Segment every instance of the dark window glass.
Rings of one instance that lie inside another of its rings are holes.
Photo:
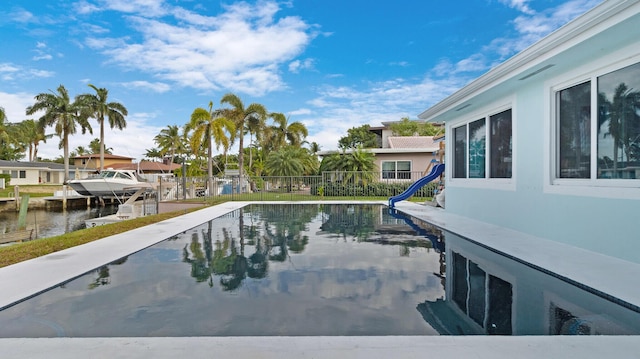
[[[512,178],[512,111],[510,109],[490,117],[490,170],[491,178]]]
[[[453,178],[467,178],[467,170],[466,172],[467,164],[466,156],[467,150],[467,126],[466,125],[454,128],[454,136],[455,140],[454,147],[454,161]]]
[[[559,135],[558,142],[559,170],[556,177],[563,178],[590,178],[590,160],[591,154],[590,135],[591,127],[590,123],[591,113],[591,89],[590,81],[558,92],[557,94],[558,112],[558,121]]]
[[[457,253],[453,252],[453,287],[452,294],[453,300],[459,307],[463,312],[467,313],[467,303],[468,287],[466,278],[467,272],[467,263],[466,258]]]
[[[470,123],[469,126],[469,178],[485,178],[486,144],[486,122],[484,118]]]
[[[489,275],[489,305],[487,319],[487,333],[495,335],[512,335],[512,305],[513,297],[511,284],[499,278]]]

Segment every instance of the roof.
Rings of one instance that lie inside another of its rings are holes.
[[[79,155],[71,158],[75,159],[97,159],[101,158],[99,153],[97,154]],[[133,158],[131,157],[122,156],[110,154],[105,153],[104,156],[105,159],[126,159],[133,160]]]
[[[588,61],[596,54],[611,53],[624,44],[631,44],[638,39],[638,20],[640,16],[640,2],[636,0],[609,0],[602,3],[489,71],[462,88],[421,113],[418,117],[428,121],[446,121],[477,110],[481,105],[499,97],[513,94],[515,89],[537,80],[542,72],[547,76],[554,76],[574,69],[579,61]]]
[[[144,160],[137,163],[129,163],[115,164],[109,165],[110,168],[117,169],[138,170],[142,172],[171,172],[181,167],[179,166],[181,165],[173,163],[168,165],[161,162],[146,161]]]
[[[30,162],[14,161],[0,160],[0,168],[17,168],[15,169],[37,168],[53,170],[57,170],[64,171],[64,164],[52,162]],[[69,168],[75,170],[77,166],[70,165]],[[78,167],[78,170],[85,170],[79,167]],[[93,171],[93,169],[89,170],[86,171]]]
[[[432,148],[437,150],[438,146],[434,144],[433,136],[390,136],[388,138],[389,148],[396,149],[430,149]]]

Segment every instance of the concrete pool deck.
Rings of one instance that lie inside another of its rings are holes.
[[[478,358],[564,358],[568,357],[599,358],[610,356],[618,358],[640,358],[640,336],[529,336],[499,337],[477,336],[387,336],[383,337],[208,337],[186,338],[39,338],[0,339],[0,358],[139,357],[173,358],[178,355],[248,358],[415,358],[436,355],[441,358],[473,357]],[[605,293],[635,308],[640,308],[640,265],[549,241],[448,213],[441,209],[409,202],[399,202],[396,209],[449,231],[500,251]],[[210,219],[224,215],[248,204],[248,202],[230,202],[207,208],[155,224],[0,269],[0,309],[30,297],[113,261],[197,226]],[[375,203],[386,204],[386,202],[326,201],[322,203]],[[554,251],[547,250],[552,243]],[[320,203],[316,202],[292,202],[297,203]],[[282,204],[291,202],[272,202]]]

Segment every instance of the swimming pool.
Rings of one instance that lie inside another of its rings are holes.
[[[399,335],[472,334],[638,334],[638,313],[601,297],[457,236],[400,213],[391,215],[383,205],[310,204],[258,205],[253,204],[202,224],[141,251],[137,252],[0,312],[0,337],[97,337],[156,336]]]

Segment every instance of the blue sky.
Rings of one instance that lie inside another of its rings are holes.
[[[219,100],[225,93],[232,92],[241,97],[246,106],[253,102],[264,104],[268,111],[285,113],[292,121],[302,121],[310,131],[308,142],[318,142],[323,150],[335,149],[339,138],[351,127],[417,117],[421,112],[477,77],[598,4],[600,0],[546,0],[374,1],[368,0],[212,1],[178,0],[33,0],[29,1],[3,1],[0,5],[0,105],[4,108],[10,123],[27,119],[25,108],[33,103],[35,94],[54,90],[62,83],[72,96],[93,91],[86,84],[109,89],[109,99],[124,104],[129,111],[126,130],[107,130],[104,143],[116,154],[142,159],[147,149],[154,147],[153,137],[167,126],[186,124],[195,107],[208,107],[209,100],[220,108]],[[52,159],[61,155],[57,137],[40,146],[39,156]],[[85,146],[99,135],[94,121],[94,135],[71,137],[70,148]]]

